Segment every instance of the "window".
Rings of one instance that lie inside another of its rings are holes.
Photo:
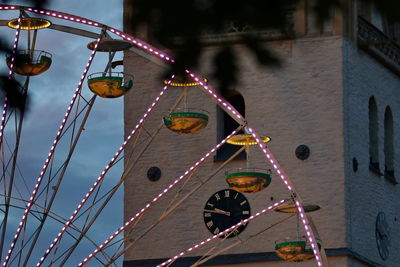
[[[400,35],[400,27],[399,23],[390,19],[386,16],[381,14],[381,12],[369,1],[359,0],[357,6],[358,11],[358,15],[362,17],[382,32],[391,40],[398,42]]]
[[[232,133],[239,125],[236,121],[229,116],[224,110],[217,106],[217,143],[221,142],[226,136]],[[228,94],[226,93],[222,95],[226,100],[230,102],[233,107],[242,115],[245,116],[245,105],[244,100],[242,96],[239,92],[230,90]],[[235,152],[242,147],[229,144],[224,144],[217,152],[215,160],[220,161],[226,160],[230,158]],[[244,150],[234,159],[246,159],[246,154]]]
[[[371,20],[371,12],[372,6],[370,2],[359,0],[357,4],[358,14],[358,15],[363,17],[365,19],[369,21]]]
[[[380,175],[379,162],[379,156],[378,129],[378,115],[376,102],[374,97],[371,97],[369,101],[369,152],[370,162],[369,166],[371,170],[376,172]]]
[[[376,27],[383,32],[384,32],[384,20],[381,14],[378,9],[374,6],[372,6],[371,13],[371,23]]]
[[[389,106],[387,106],[385,111],[384,124],[384,145],[385,165],[384,176],[387,178],[394,180],[394,146],[393,141],[394,143],[393,126],[393,119],[391,110]]]

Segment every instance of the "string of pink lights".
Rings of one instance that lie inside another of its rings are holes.
[[[78,266],[82,266],[86,263],[105,247],[110,242],[116,237],[137,219],[143,214],[153,205],[158,201],[173,188],[180,182],[187,177],[191,173],[208,158],[224,144],[225,144],[227,140],[237,133],[237,130],[235,130],[218,144],[214,147],[208,152],[198,161],[194,164],[183,174],[168,186],[155,197],[144,207],[132,217],[112,235],[101,245],[85,258]]]
[[[268,161],[273,167],[276,172],[282,180],[285,185],[290,192],[294,196],[298,199],[300,198],[298,194],[295,190],[293,184],[271,152],[268,148],[264,142],[262,142],[260,137],[252,128],[246,127],[256,141],[263,152],[265,156]],[[231,106],[223,101],[223,98],[219,96],[208,86],[204,83],[200,77],[194,74],[187,70],[186,72],[197,82],[198,82],[209,95],[217,101],[218,105],[222,106],[228,114],[230,114],[233,118],[237,118],[238,123],[244,122],[244,120],[238,112]],[[312,232],[310,224],[308,219],[300,202],[301,201],[296,200],[296,205],[302,221],[309,241],[313,250],[318,266],[323,266],[320,253],[314,233]]]
[[[134,44],[148,53],[156,56],[168,62],[173,63],[173,59],[163,52],[140,40],[123,32],[91,20],[65,13],[56,11],[8,5],[0,5],[0,10],[15,10],[23,8],[24,10],[32,12],[57,18],[97,27],[106,27],[109,31]],[[253,129],[248,128],[262,150],[269,162],[280,177],[290,192],[298,199],[300,198],[296,193],[293,185],[290,180],[265,144],[259,140],[261,140],[258,134]],[[223,109],[242,125],[246,125],[245,119],[223,98],[217,94],[207,85],[203,82],[199,76],[187,71],[190,76],[200,84],[207,94],[211,96],[217,103]],[[35,195],[50,159],[53,155],[54,149],[58,141],[59,134],[62,130],[61,126],[50,152],[34,190],[31,198],[15,236],[12,244],[3,266],[6,266],[10,255],[23,225],[25,221]],[[296,200],[295,202],[312,248],[319,266],[323,266],[315,237],[301,203],[299,200]],[[72,220],[69,220],[65,225],[62,232],[66,230]],[[50,247],[50,250],[61,236],[60,233]],[[104,244],[94,251],[99,251],[107,244]],[[86,200],[84,198],[79,206],[81,207]],[[125,225],[131,223],[129,221],[119,229],[127,227]],[[109,164],[106,168],[107,171],[113,165]],[[82,78],[81,81],[77,89],[82,86]],[[64,118],[62,126],[65,125],[66,118]],[[75,211],[73,217],[80,211]],[[71,108],[71,103],[67,113],[68,114]],[[96,181],[95,186],[100,182]],[[137,125],[135,130],[140,127]],[[124,143],[125,146],[128,138]],[[86,263],[83,260],[82,264]],[[106,175],[102,173],[103,177]],[[114,156],[114,160],[117,158]]]
[[[317,249],[318,247],[317,241],[313,232],[312,231],[311,226],[301,203],[299,200],[299,196],[296,192],[292,183],[289,178],[281,167],[280,165],[266,145],[262,142],[260,137],[258,133],[251,128],[246,128],[251,134],[256,141],[269,162],[273,167],[276,172],[282,180],[286,187],[292,194],[296,199],[295,203],[305,230],[307,235],[307,238],[310,243],[317,262],[318,266],[323,266],[323,264],[319,249]]]
[[[3,263],[3,266],[7,266],[9,260],[19,236],[24,225],[26,221],[37,193],[50,162],[50,161],[53,156],[58,143],[68,118],[72,110],[72,108],[82,88],[84,80],[90,67],[96,53],[96,49],[99,42],[100,42],[101,38],[99,37],[96,41],[95,47],[90,56],[87,64],[84,70],[77,87],[76,88],[71,101],[70,102],[61,124],[59,127],[58,131],[46,159],[41,172],[38,178],[35,186],[28,203],[27,204],[22,217],[15,234],[12,242]]]
[[[43,9],[38,9],[27,7],[25,10],[36,13],[53,17],[74,22],[92,26],[97,27],[105,27],[109,31],[132,43],[136,45],[141,49],[150,54],[154,55],[167,62],[174,63],[174,59],[173,59],[165,53],[142,41],[134,37],[119,30],[100,23],[95,21],[76,16],[66,13],[51,10]],[[196,81],[198,81],[206,91],[209,94],[214,98],[224,111],[225,111],[229,114],[237,121],[242,125],[246,125],[242,116],[226,101],[222,101],[223,98],[208,88],[208,86],[197,76],[193,74],[188,70],[186,72],[197,79]],[[0,6],[0,10],[6,7],[9,9],[17,9],[21,7],[15,6],[4,5]]]
[[[235,120],[241,125],[243,126],[247,124],[245,120],[237,110],[227,101],[221,96],[216,93],[212,88],[205,83],[201,77],[196,75],[188,70],[186,70],[186,73],[188,73],[192,79],[193,79],[200,84],[200,85],[203,89],[211,98],[215,100],[218,105],[225,111]]]
[[[52,249],[61,239],[66,230],[72,222],[86,202],[92,194],[96,188],[103,180],[105,176],[109,170],[113,165],[118,158],[129,142],[135,135],[137,131],[154,108],[169,87],[170,83],[171,83],[175,76],[173,75],[166,85],[162,89],[158,96],[155,99],[141,118],[115,154],[89,190],[79,204],[72,214],[53,241],[40,259],[36,266],[40,266],[44,261],[51,251]]]
[[[13,72],[15,57],[17,50],[19,39],[20,33],[21,17],[18,18],[17,28],[15,34],[15,36],[13,48],[10,63],[10,70],[8,76],[8,78],[10,81],[13,77]],[[3,136],[6,120],[8,105],[8,100],[7,95],[4,99],[2,115],[1,119],[0,132],[0,147],[3,141]]]
[[[197,249],[202,247],[214,240],[234,230],[243,225],[268,212],[272,210],[278,206],[288,201],[286,200],[282,200],[260,211],[255,214],[244,220],[242,220],[238,223],[213,236],[206,239],[180,253],[158,265],[156,266],[159,267],[165,266],[171,264],[180,258],[187,254],[192,252]]]
[[[56,18],[70,21],[78,23],[101,28],[106,26],[110,31],[123,38],[135,44],[149,53],[154,55],[168,62],[173,63],[174,61],[173,59],[163,52],[148,44],[134,37],[116,29],[105,25],[98,22],[81,17],[62,12],[55,11],[53,10],[32,8],[27,6],[24,10],[38,14],[50,16]],[[21,6],[0,5],[0,10],[14,10],[22,8]]]

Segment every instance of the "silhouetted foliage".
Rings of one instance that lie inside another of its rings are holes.
[[[152,42],[156,42],[172,50],[172,56],[176,59],[176,63],[169,71],[173,73],[181,73],[185,68],[194,69],[198,66],[199,58],[202,52],[200,36],[205,33],[222,33],[228,25],[234,24],[247,29],[239,37],[239,42],[246,45],[248,49],[257,59],[261,66],[279,66],[280,61],[274,53],[264,46],[260,46],[261,39],[256,30],[274,29],[286,34],[291,25],[287,15],[301,0],[266,0],[262,1],[254,0],[245,1],[233,0],[178,0],[174,1],[154,0],[132,0],[132,19],[129,23],[135,30],[146,24]],[[236,64],[236,56],[231,44],[223,44],[215,56],[213,77],[218,81],[220,90],[225,90],[234,86],[238,80],[239,70]],[[311,8],[314,12],[321,29],[323,25],[330,17],[335,9],[346,12],[351,0],[316,0],[308,2],[313,4]],[[387,17],[394,21],[399,21],[400,0],[365,0],[371,3]]]
[[[232,24],[239,28],[244,26],[247,30],[239,36],[240,40],[256,57],[261,65],[278,65],[279,61],[277,57],[264,47],[258,44],[260,40],[256,34],[257,30],[274,29],[283,32],[287,31],[289,22],[287,16],[289,9],[293,8],[298,0],[262,1],[252,0],[248,1],[230,0],[184,0],[170,1],[156,0],[152,1],[142,0],[135,0],[133,10],[132,25],[134,29],[147,25],[152,39],[166,48],[172,49],[173,56],[176,60],[176,64],[172,65],[170,72],[180,74],[187,68],[192,69],[197,67],[199,58],[202,52],[202,47],[199,36],[205,33],[214,34],[222,33]],[[239,73],[234,50],[229,43],[220,48],[214,59],[215,69],[213,76],[219,83],[219,90],[226,90],[237,82]]]
[[[129,23],[135,30],[144,25],[150,30],[150,43],[160,45],[171,50],[176,63],[172,65],[169,73],[180,74],[186,69],[196,69],[203,49],[200,37],[203,33],[216,34],[226,31],[227,27],[231,25],[240,30],[245,29],[237,37],[239,42],[245,45],[255,57],[261,66],[279,66],[281,61],[271,50],[261,44],[261,38],[257,30],[264,30],[273,29],[285,34],[290,33],[291,23],[287,16],[302,0],[248,0],[244,1],[234,0],[177,0],[173,1],[157,0],[124,0],[132,3],[132,19]],[[231,88],[239,81],[240,71],[238,67],[233,43],[225,43],[219,47],[213,61],[214,67],[213,78],[218,82],[219,90],[226,90]],[[313,3],[312,9],[322,30],[323,23],[333,14],[332,10],[336,9],[345,12],[353,0],[316,0],[308,2]],[[400,0],[364,0],[364,2],[372,4],[387,18],[392,22],[400,22]],[[25,101],[16,99],[22,96],[20,87],[16,81],[12,82],[8,81],[7,75],[1,75],[1,91],[8,96],[11,101],[9,104],[20,109]],[[47,0],[30,0],[26,2],[36,7],[45,7]],[[0,53],[10,53],[10,49],[0,42]],[[12,0],[1,0],[2,4],[12,3]]]
[[[7,74],[1,74],[0,77],[1,100],[1,103],[5,103],[4,102],[5,97],[7,97],[8,107],[12,109],[15,108],[21,111],[22,110],[26,109],[27,102],[27,96],[24,92],[23,88],[19,82],[14,78],[16,77],[11,77]],[[12,48],[5,44],[4,40],[0,40],[0,53],[4,53],[4,54],[8,55],[12,53]],[[44,6],[47,2],[47,0],[28,0],[27,3],[35,7],[40,8]],[[2,0],[1,3],[6,5],[13,2],[9,0]]]

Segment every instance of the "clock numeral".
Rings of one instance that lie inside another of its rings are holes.
[[[244,215],[246,215],[250,214],[250,211],[249,210],[245,210],[241,213]]]
[[[205,224],[209,227],[207,228],[211,228],[213,225],[213,221],[210,221]]]
[[[206,204],[211,207],[214,207],[214,204],[212,204],[209,202]]]
[[[231,191],[227,190],[225,192],[225,197],[228,198],[229,198],[230,194],[230,192]]]
[[[215,235],[219,233],[219,228],[217,227],[214,231],[214,233]]]
[[[211,213],[204,213],[204,217],[211,217]]]
[[[220,200],[221,199],[219,195],[220,194],[216,194],[214,195],[217,200]]]
[[[237,192],[234,198],[235,200],[237,198],[238,194]]]
[[[225,239],[226,237],[230,237],[238,235],[240,233],[238,229],[236,229],[232,231],[224,234]]]
[[[245,200],[239,204],[241,205],[242,206],[247,203],[247,200]]]

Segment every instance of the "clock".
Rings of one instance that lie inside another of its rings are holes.
[[[375,227],[375,234],[377,246],[379,253],[380,257],[384,260],[388,259],[389,254],[390,244],[390,232],[386,217],[384,212],[379,212],[377,216]]]
[[[215,235],[238,223],[242,220],[246,219],[250,217],[250,205],[248,201],[245,196],[241,193],[231,189],[225,189],[217,192],[212,195],[208,200],[205,205],[203,213],[204,221],[205,225],[210,232]],[[221,236],[221,238],[227,237],[228,238],[238,235],[240,233],[246,228],[247,224],[244,224],[239,227],[233,231],[225,234],[225,236]]]

